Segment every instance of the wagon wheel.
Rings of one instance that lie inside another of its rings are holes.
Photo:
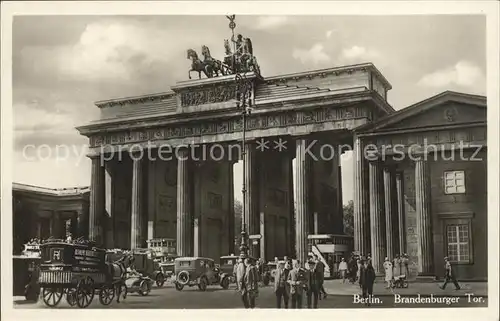
[[[103,285],[100,290],[99,295],[99,300],[102,305],[109,305],[112,301],[115,295],[115,290],[113,286],[111,286]]]
[[[163,274],[162,273],[158,273],[158,275],[156,277],[156,284],[158,287],[162,287],[163,286],[165,282],[165,278]]]
[[[46,288],[44,287],[42,292],[43,300],[46,305],[50,307],[54,307],[58,305],[61,300],[63,293],[63,288],[51,287]]]
[[[76,289],[72,288],[71,288],[67,290],[66,296],[66,300],[69,305],[73,307],[74,306],[75,306],[77,302],[76,301]]]
[[[83,279],[78,282],[76,290],[76,301],[77,305],[81,308],[85,308],[89,306],[92,301],[94,297],[94,284],[93,280],[89,277],[85,278],[87,279]]]

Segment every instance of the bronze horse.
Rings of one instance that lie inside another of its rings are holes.
[[[199,79],[201,79],[201,72],[203,72],[207,78],[212,78],[212,76],[213,72],[211,67],[207,64],[201,60],[199,58],[195,50],[191,49],[187,49],[187,59],[191,59],[192,63],[191,68],[188,73],[189,79],[192,79],[191,74],[191,72],[198,72],[199,76]]]
[[[203,63],[211,68],[212,76],[216,76],[215,77],[219,76],[219,71],[221,75],[225,75],[224,67],[223,66],[221,61],[215,59],[211,56],[209,48],[203,44],[202,49],[202,55],[204,56],[204,60]]]

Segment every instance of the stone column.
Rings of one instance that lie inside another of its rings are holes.
[[[103,241],[103,230],[101,225],[104,211],[104,187],[105,175],[104,166],[101,165],[101,160],[100,155],[91,157],[91,183],[89,217],[89,231],[88,229],[89,240],[95,241],[98,245],[102,245]]]
[[[400,254],[406,253],[406,235],[405,231],[404,210],[404,200],[403,177],[403,173],[396,173],[396,182],[397,204],[398,226],[399,248]]]
[[[54,211],[52,214],[51,223],[51,233],[54,238],[59,239],[63,239],[64,237],[62,234],[62,227],[61,216],[59,212],[58,211]]]
[[[114,219],[115,212],[113,208],[114,206],[114,179],[116,170],[115,169],[116,164],[112,161],[106,161],[105,164],[105,214],[106,214],[104,219],[106,223],[102,225],[106,227],[105,238],[105,242],[106,248],[115,248],[114,237],[114,230],[115,226],[114,222],[115,218]]]
[[[87,233],[86,224],[85,225],[86,222],[83,209],[80,209],[76,211],[76,212],[77,221],[76,234],[73,238],[83,237],[86,238],[88,237]]]
[[[367,161],[364,155],[364,145],[359,137],[356,137],[354,141],[354,148],[353,152],[354,164],[354,244],[355,250],[360,252],[361,254],[366,255],[370,252],[370,225],[369,200],[367,177],[368,174],[367,169]]]
[[[228,163],[228,182],[229,180],[228,189],[228,222],[228,235],[229,249],[229,253],[235,253],[235,233],[238,233],[242,231],[235,231],[235,223],[234,200],[234,164],[231,159]]]
[[[314,234],[319,234],[319,225],[318,216],[318,212],[314,212],[313,215],[313,223],[314,221],[313,230]]]
[[[189,177],[189,160],[188,158],[189,154],[187,149],[179,150],[178,151],[177,189],[177,255],[182,256],[191,256],[191,192]]]
[[[309,190],[310,186],[309,181],[310,158],[307,154],[306,149],[308,145],[308,141],[305,139],[297,139],[296,144],[296,205],[295,232],[296,238],[296,258],[303,264],[307,260],[308,248],[308,242],[307,235],[308,237],[310,212],[309,203]]]
[[[392,207],[394,197],[393,192],[393,177],[391,169],[387,167],[384,167],[384,193],[385,215],[385,223],[386,245],[386,255],[392,260],[395,254],[395,244],[393,243],[395,230],[393,228],[394,212],[393,205]]]
[[[137,155],[133,156],[132,181],[131,213],[131,243],[130,245],[131,249],[143,247],[143,234],[142,232],[143,228],[142,224],[143,222],[142,218],[144,201],[143,200],[143,163],[144,165],[143,158]]]
[[[386,252],[385,241],[385,224],[383,208],[383,202],[381,186],[381,177],[380,165],[376,162],[369,162],[369,188],[370,210],[370,217],[371,247],[372,263],[376,273],[381,274],[383,270],[383,264]]]
[[[295,243],[296,239],[295,234],[295,217],[296,213],[295,208],[294,183],[293,162],[293,158],[291,155],[288,161],[288,190],[289,216],[288,223],[289,227],[288,232],[288,246],[287,253],[289,257],[295,252],[295,248],[296,244]]]
[[[260,255],[259,257],[263,259],[266,259],[266,236],[267,236],[265,232],[265,214],[266,213],[262,212],[260,214],[260,234],[262,237],[260,240]]]
[[[256,180],[257,176],[255,172],[257,164],[255,154],[255,145],[251,142],[245,142],[245,146],[243,155],[244,161],[245,188],[244,203],[243,205],[244,209],[245,227],[248,234],[247,237],[258,233],[258,219],[256,211],[258,198],[256,194]],[[249,248],[249,254],[255,257],[257,253],[253,253],[255,247],[251,244],[247,244]]]
[[[429,171],[427,161],[420,159],[415,162],[415,179],[416,201],[417,226],[418,242],[418,273],[421,275],[431,275],[433,272],[433,241],[431,215],[430,204],[431,200],[430,193]]]

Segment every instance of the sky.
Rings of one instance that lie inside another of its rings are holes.
[[[101,100],[169,91],[169,87],[179,81],[187,80],[190,61],[186,59],[186,49],[192,48],[199,52],[202,45],[208,45],[214,58],[222,58],[224,51],[223,40],[231,37],[226,16],[15,16],[13,26],[13,93],[14,147],[13,178],[14,182],[50,187],[68,187],[90,185],[90,160],[85,156],[88,139],[77,132],[75,127],[99,118],[99,111],[93,102]],[[409,16],[236,16],[236,32],[252,39],[253,47],[264,77],[372,61],[393,86],[388,95],[388,102],[397,110],[446,90],[486,95],[486,26],[484,17],[468,15],[458,16],[446,15]],[[351,154],[345,154],[342,159],[344,204],[353,197]],[[235,168],[235,196],[241,199],[242,170],[239,162]]]

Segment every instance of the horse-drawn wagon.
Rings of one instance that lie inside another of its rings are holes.
[[[100,303],[109,306],[116,294],[118,303],[121,293],[125,297],[127,289],[124,280],[126,269],[130,264],[130,255],[123,255],[117,262],[106,262],[106,250],[95,247],[90,243],[78,242],[70,242],[59,240],[55,240],[40,244],[41,260],[38,283],[41,288],[43,302],[50,307],[58,306],[64,294],[69,305],[84,308],[90,305],[96,293],[98,293]]]

